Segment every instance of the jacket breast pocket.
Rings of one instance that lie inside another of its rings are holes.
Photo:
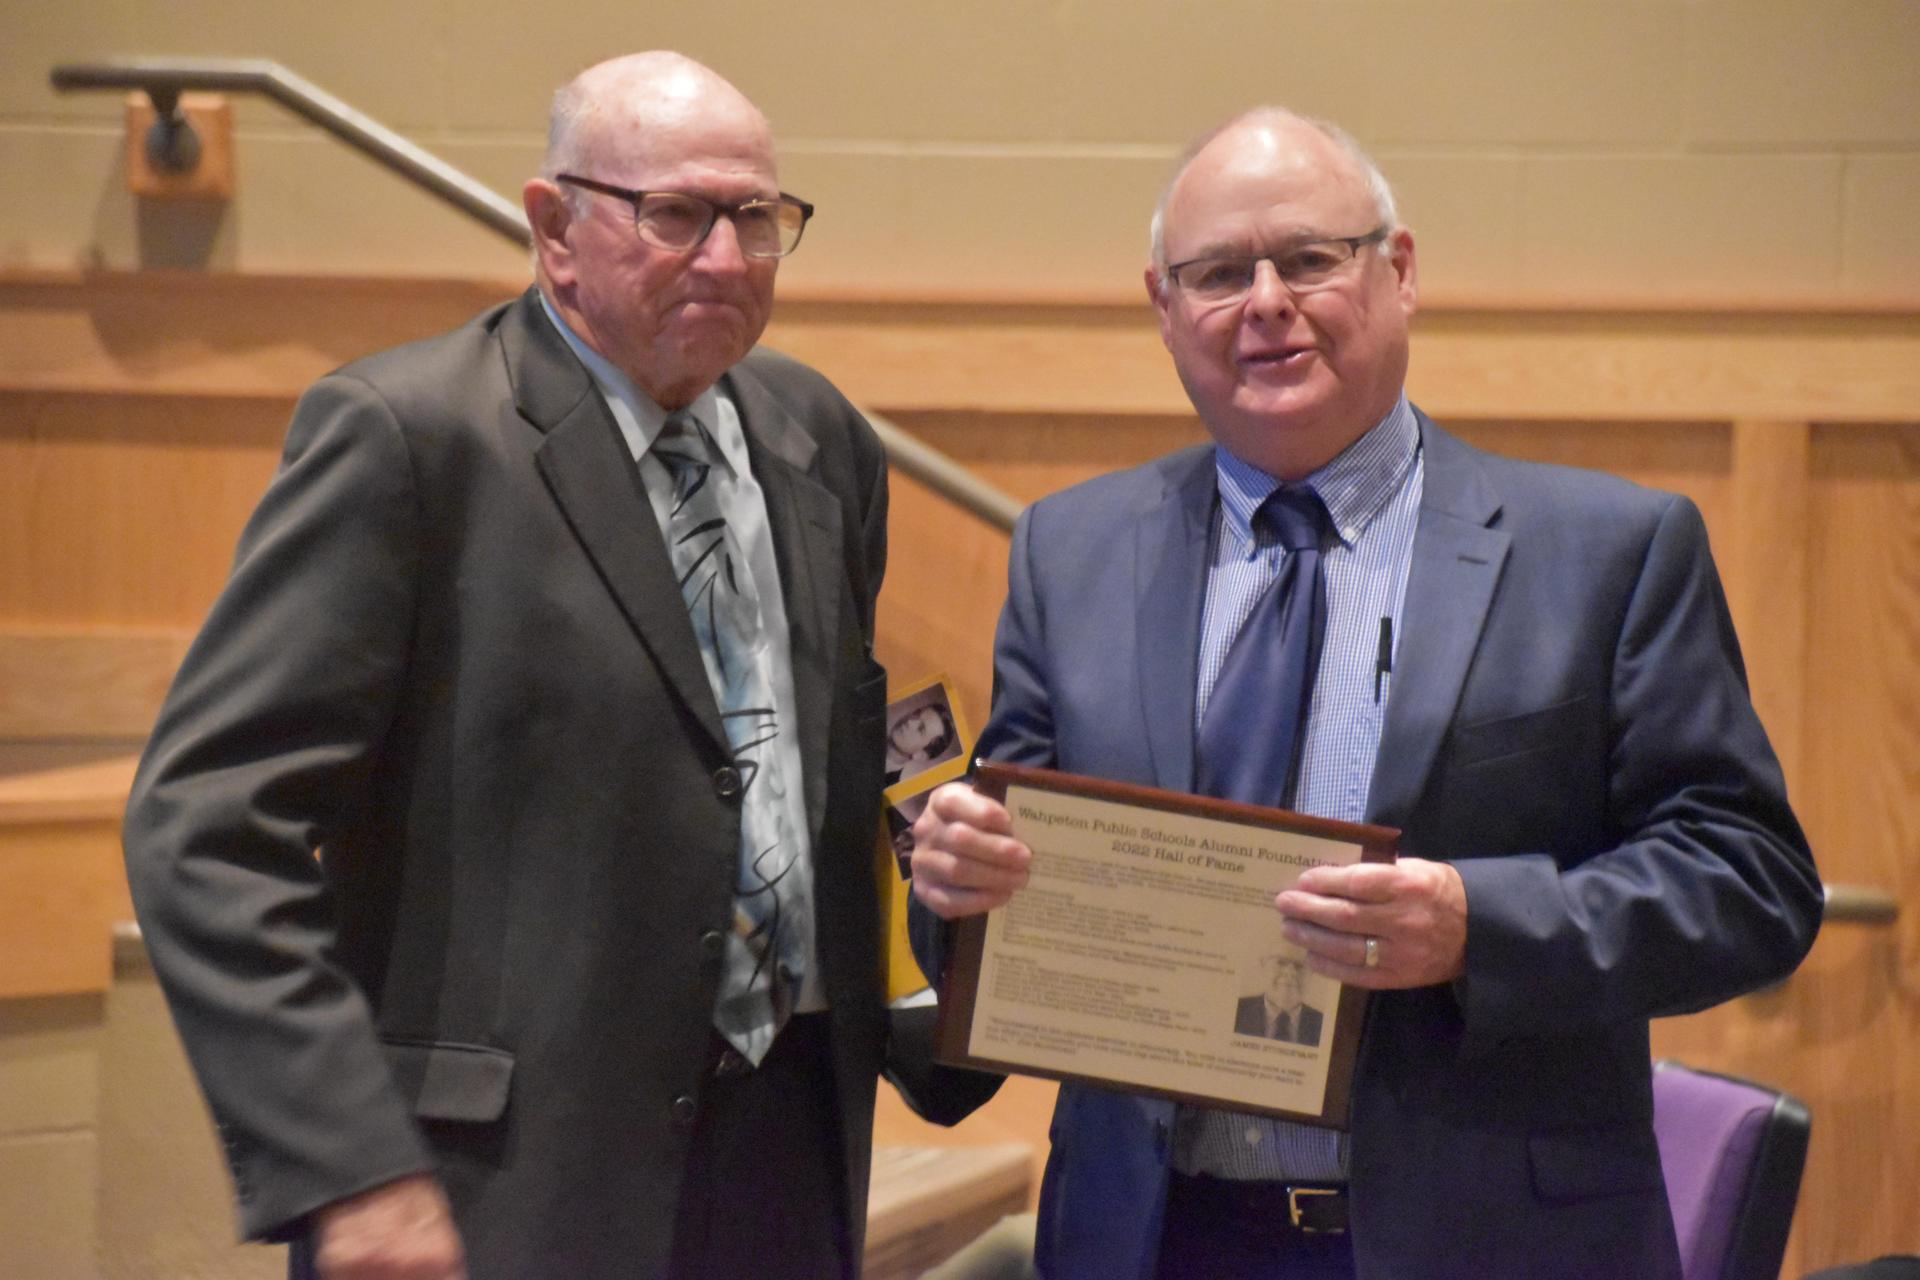
[[[1431,783],[1425,814],[1431,831],[1472,832],[1471,847],[1454,850],[1456,856],[1497,856],[1505,853],[1538,851],[1550,842],[1557,850],[1589,845],[1605,829],[1609,771],[1607,759],[1609,729],[1602,709],[1594,698],[1584,696],[1525,713],[1462,724],[1455,731]]]
[[[1592,698],[1581,696],[1533,711],[1463,724],[1455,732],[1449,762],[1452,768],[1462,769],[1550,748],[1564,748],[1593,727]]]
[[[515,1062],[513,1054],[496,1048],[461,1043],[388,1039],[382,1043],[396,1084],[419,1119],[474,1124],[496,1122],[506,1112]]]

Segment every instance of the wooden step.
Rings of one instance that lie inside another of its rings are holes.
[[[116,921],[132,919],[120,848],[121,819],[137,760],[133,743],[21,743],[0,743],[0,999],[105,992],[112,979],[112,929]]]

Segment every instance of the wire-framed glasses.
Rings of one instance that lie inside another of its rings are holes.
[[[1238,301],[1250,292],[1260,261],[1271,262],[1283,284],[1295,294],[1327,288],[1339,282],[1360,250],[1386,240],[1391,229],[1383,225],[1361,235],[1303,241],[1266,255],[1209,255],[1168,265],[1167,275],[1181,292],[1197,303],[1212,305]]]

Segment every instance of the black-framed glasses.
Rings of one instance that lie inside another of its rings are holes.
[[[1295,294],[1327,288],[1339,282],[1360,250],[1386,240],[1391,228],[1382,225],[1360,236],[1323,238],[1300,242],[1268,255],[1209,255],[1169,265],[1165,272],[1179,290],[1197,303],[1213,305],[1238,301],[1250,292],[1260,261],[1271,262],[1284,285]]]
[[[742,254],[754,258],[779,258],[791,253],[798,245],[815,206],[784,192],[776,198],[758,198],[726,205],[685,193],[635,190],[571,174],[557,174],[555,181],[627,201],[633,208],[635,230],[645,243],[673,252],[691,251],[704,242],[722,213],[731,220]]]

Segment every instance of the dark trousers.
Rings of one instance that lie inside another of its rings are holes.
[[[1274,1183],[1248,1183],[1175,1173],[1170,1180],[1156,1280],[1352,1280],[1355,1274],[1350,1235],[1344,1234],[1308,1234],[1291,1225],[1285,1189]]]
[[[677,1218],[669,1276],[674,1280],[739,1280],[742,1276],[780,1280],[844,1280],[856,1273],[845,1216],[843,1147],[829,1051],[827,1014],[793,1016],[757,1070],[740,1070],[738,1060],[716,1046],[715,1071],[700,1099]]]

